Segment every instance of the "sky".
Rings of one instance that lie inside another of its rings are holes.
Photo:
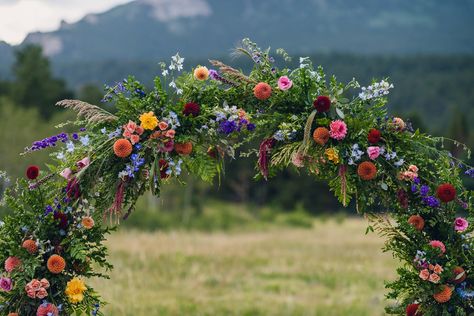
[[[97,13],[102,12],[119,4],[130,2],[132,0],[0,0],[0,40],[6,41],[10,44],[20,44],[28,33],[36,31],[49,31],[57,29],[62,19],[70,23],[80,20],[85,15],[89,13]]]

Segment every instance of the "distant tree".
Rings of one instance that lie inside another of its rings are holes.
[[[81,87],[79,91],[78,96],[79,99],[92,104],[98,105],[103,97],[104,93],[102,89],[100,89],[97,85],[93,84],[86,84]]]
[[[27,107],[37,108],[42,117],[49,118],[55,110],[54,104],[60,99],[70,98],[74,95],[67,89],[65,81],[53,77],[50,67],[50,63],[48,59],[43,56],[41,47],[32,45],[29,45],[15,52],[16,61],[13,66],[13,72],[15,79],[12,84],[10,90],[11,98],[19,105]]]

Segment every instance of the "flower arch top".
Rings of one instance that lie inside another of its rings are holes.
[[[389,116],[386,109],[386,97],[394,86],[383,80],[362,88],[355,79],[347,84],[340,84],[335,77],[327,77],[321,67],[314,68],[309,58],[301,58],[297,69],[277,69],[268,49],[264,52],[249,40],[244,40],[238,52],[253,59],[254,67],[249,76],[216,60],[209,61],[216,70],[198,66],[190,73],[182,72],[184,59],[178,55],[173,56],[170,64],[161,63],[162,72],[150,90],[131,77],[108,87],[104,100],[116,107],[111,111],[76,100],[63,100],[57,104],[77,111],[76,133],[63,133],[35,142],[25,151],[30,152],[62,144],[53,156],[54,163],[47,172],[33,166],[27,169],[25,180],[20,180],[5,196],[7,204],[13,211],[0,228],[1,258],[5,264],[0,284],[1,315],[55,315],[80,311],[100,316],[101,299],[83,280],[88,277],[105,276],[96,267],[111,269],[103,242],[110,229],[106,224],[125,219],[132,213],[137,198],[148,190],[158,196],[163,183],[179,178],[183,170],[210,182],[222,170],[225,157],[234,157],[236,151],[243,143],[258,140],[261,146],[248,154],[255,154],[260,178],[269,178],[283,168],[296,168],[327,182],[344,207],[354,199],[358,212],[368,215],[370,228],[387,237],[385,248],[402,261],[398,279],[388,284],[388,298],[397,300],[397,304],[386,309],[390,314],[467,315],[474,311],[472,224],[471,193],[462,186],[461,172],[473,175],[473,169],[464,165],[442,148],[443,139],[425,135],[400,118]],[[282,61],[290,62],[290,57],[282,50],[277,50]],[[380,210],[389,213],[394,222],[381,215]]]

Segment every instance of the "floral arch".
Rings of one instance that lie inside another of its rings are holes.
[[[474,171],[442,149],[443,138],[432,137],[413,129],[400,118],[388,117],[385,97],[394,86],[383,80],[361,88],[355,79],[347,84],[340,84],[335,77],[327,77],[321,67],[314,68],[309,58],[301,58],[297,69],[277,69],[268,49],[263,51],[248,39],[236,51],[253,59],[254,67],[249,76],[218,61],[210,60],[216,71],[199,65],[192,73],[182,73],[184,58],[173,56],[170,64],[161,63],[162,72],[150,90],[131,77],[108,88],[104,100],[116,106],[113,112],[76,100],[63,100],[57,105],[77,111],[79,119],[69,123],[77,132],[59,134],[33,143],[26,153],[57,146],[48,171],[34,166],[29,167],[24,178],[5,193],[5,202],[12,211],[0,228],[0,259],[4,264],[0,281],[0,315],[50,315],[84,313],[101,316],[102,298],[84,282],[90,277],[106,277],[105,273],[111,268],[103,241],[120,219],[125,219],[133,212],[136,199],[148,190],[158,196],[162,184],[179,177],[183,169],[210,182],[221,173],[225,156],[234,157],[237,148],[250,140],[261,141],[260,147],[248,154],[255,154],[260,177],[267,179],[283,168],[297,168],[329,183],[330,188],[345,207],[353,199],[359,212],[369,217],[369,228],[386,237],[385,251],[391,251],[403,264],[398,270],[398,279],[387,284],[389,298],[398,303],[387,308],[387,313],[402,315],[468,315],[474,311],[474,274],[472,194],[463,187],[461,174],[473,175]],[[283,61],[290,61],[290,57],[282,50],[276,50]],[[392,220],[375,211],[385,211]]]

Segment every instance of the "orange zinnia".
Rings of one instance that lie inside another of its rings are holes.
[[[48,259],[47,263],[47,267],[50,272],[54,274],[58,274],[62,272],[65,268],[66,267],[66,263],[64,259],[61,256],[57,255],[53,255]]]
[[[373,180],[377,175],[377,168],[372,162],[366,161],[359,164],[357,172],[360,177],[364,180]]]
[[[119,139],[114,143],[113,148],[114,152],[117,157],[124,158],[128,157],[132,152],[133,148],[132,149],[132,144],[126,139]]]
[[[262,100],[266,100],[270,97],[272,93],[272,89],[270,85],[264,82],[259,82],[254,88],[254,94],[257,99]]]
[[[413,226],[416,230],[420,231],[423,230],[425,223],[424,219],[421,216],[417,215],[413,215],[408,219],[408,223]]]
[[[22,245],[23,248],[27,250],[30,254],[33,254],[37,252],[38,248],[35,241],[30,239],[31,240],[25,240]]]
[[[316,128],[313,134],[313,138],[316,143],[322,146],[324,146],[327,142],[328,141],[330,136],[329,131],[327,128],[323,127],[319,127],[317,128]]]
[[[184,143],[175,143],[174,145],[175,151],[179,154],[183,155],[187,155],[191,154],[193,147],[192,143],[190,142],[186,142]]]
[[[451,298],[453,290],[447,285],[441,285],[440,289],[442,289],[440,291],[434,294],[433,295],[434,299],[439,303],[444,303],[448,302]]]

